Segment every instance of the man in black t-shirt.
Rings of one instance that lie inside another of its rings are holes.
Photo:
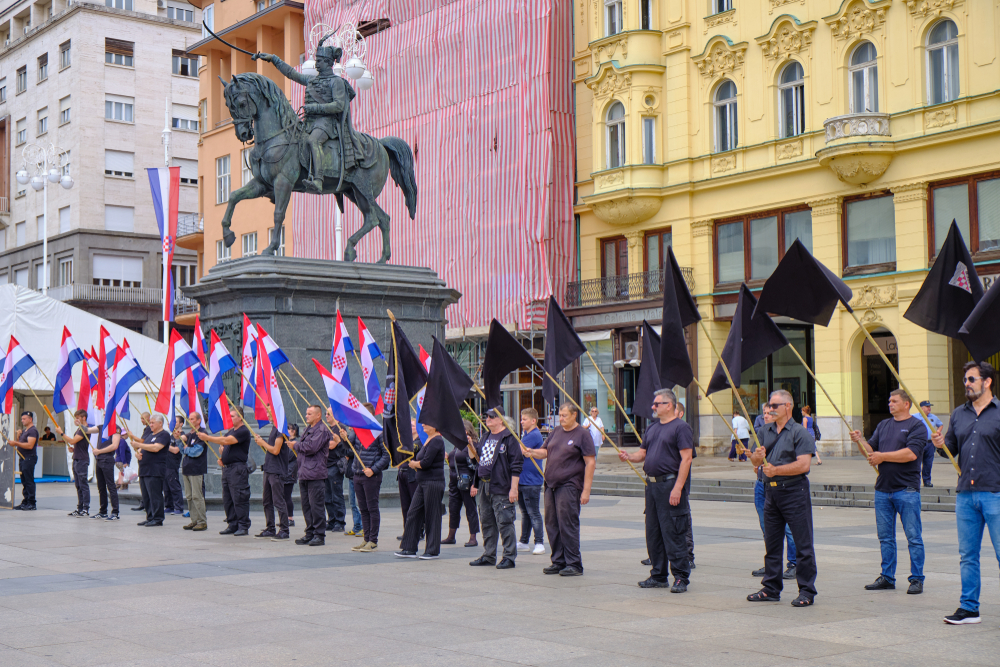
[[[194,430],[189,433],[180,435],[180,441],[182,454],[181,471],[184,491],[187,501],[191,521],[182,528],[186,530],[201,531],[207,530],[207,524],[203,484],[204,477],[207,473],[208,456],[207,447],[201,439],[205,432],[201,425],[203,420],[198,412],[192,412],[188,419]]]
[[[149,434],[141,439],[126,431],[126,437],[131,441],[133,448],[142,455],[137,457],[139,461],[139,476],[143,505],[146,509],[146,520],[138,522],[138,526],[154,527],[163,525],[164,516],[163,493],[163,480],[165,469],[165,455],[172,441],[171,434],[164,429],[164,416],[155,413],[149,420]]]
[[[183,493],[179,473],[182,458],[181,449],[182,443],[179,439],[181,429],[183,425],[183,419],[177,415],[171,443],[164,455],[164,480],[163,484],[165,513],[182,515],[184,510]]]
[[[881,422],[867,442],[860,431],[852,431],[850,435],[853,442],[863,444],[868,453],[869,464],[878,467],[874,496],[877,530],[882,555],[882,573],[873,583],[865,586],[866,590],[895,589],[896,551],[896,516],[899,515],[907,539],[911,565],[907,594],[919,594],[923,592],[923,567],[925,554],[922,539],[920,483],[921,479],[921,456],[926,443],[926,427],[922,420],[910,414],[911,400],[901,388],[890,392],[889,411],[892,417]]]
[[[150,413],[146,412],[142,412],[140,415],[140,422],[143,426],[143,430],[140,436],[141,440],[145,441],[151,436],[150,421]],[[131,508],[132,511],[141,511],[149,513],[146,504],[146,500],[145,496],[142,496],[138,507]],[[143,455],[141,450],[136,450],[136,455],[137,465],[141,465]]]
[[[684,593],[689,583],[690,569],[687,536],[691,519],[687,485],[693,456],[693,434],[689,425],[677,416],[677,397],[671,389],[662,389],[655,392],[652,409],[658,421],[653,421],[646,430],[641,447],[634,455],[621,450],[618,457],[623,461],[642,462],[647,479],[645,490],[645,515],[647,550],[652,564],[650,577],[638,584],[642,588],[669,588],[674,593]],[[672,571],[675,578],[674,585],[669,584],[669,575]]]
[[[40,436],[34,425],[33,413],[26,411],[21,414],[22,429],[15,434],[15,438],[7,439],[7,444],[16,448],[20,455],[19,469],[22,486],[22,503],[13,509],[29,511],[36,509],[36,504],[34,470],[38,459],[36,447]]]
[[[253,435],[255,442],[264,449],[265,455],[262,467],[263,481],[263,489],[262,500],[266,523],[265,529],[255,536],[261,538],[271,538],[276,541],[283,541],[289,539],[288,524],[288,515],[285,502],[283,478],[287,473],[289,460],[291,456],[290,450],[286,445],[285,436],[276,428],[272,427],[271,433],[266,441],[258,434]],[[278,530],[275,530],[275,509],[279,515]]]
[[[248,460],[250,443],[252,438],[249,428],[245,425],[242,414],[235,406],[231,406],[230,411],[233,427],[222,436],[203,434],[200,439],[221,447],[219,464],[222,465],[222,494],[227,526],[220,535],[248,536],[251,523],[249,513],[250,493]]]
[[[90,440],[89,435],[101,431],[98,427],[88,427],[87,422],[88,415],[86,410],[79,410],[74,413],[74,422],[76,429],[72,436],[66,435],[58,425],[56,425],[60,438],[64,441],[72,453],[72,469],[78,497],[77,509],[68,516],[79,517],[89,516],[90,498],[90,491],[88,479],[88,472],[90,456]],[[105,500],[104,509],[108,506]]]

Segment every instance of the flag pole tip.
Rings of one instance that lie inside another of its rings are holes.
[[[394,323],[396,319],[394,315],[391,310],[387,309],[387,311],[386,311],[391,321],[392,320]]]

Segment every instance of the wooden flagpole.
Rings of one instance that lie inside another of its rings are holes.
[[[731,389],[736,397],[745,418],[751,426],[751,433],[757,447],[762,447],[755,430],[752,427],[752,421],[736,385],[735,384],[728,368],[704,323],[704,321],[699,319],[699,323],[715,354],[718,358],[720,364],[723,369]]]
[[[586,353],[605,385],[608,391],[621,413],[632,428],[641,445],[643,443],[642,438],[638,430],[619,401],[615,392],[607,380],[598,366],[589,349],[587,349]]]

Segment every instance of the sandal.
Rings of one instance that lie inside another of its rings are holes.
[[[797,598],[790,603],[792,607],[805,607],[813,605],[814,603],[813,599],[808,598],[800,594]]]
[[[747,596],[747,600],[752,602],[765,601],[774,601],[776,602],[780,600],[780,596],[770,595],[766,590],[762,590],[758,592]]]

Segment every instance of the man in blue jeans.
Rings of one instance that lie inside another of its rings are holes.
[[[920,409],[926,416],[932,427],[928,427],[925,421],[924,425],[926,432],[926,445],[921,457],[922,463],[922,470],[921,472],[924,486],[932,489],[931,475],[934,457],[935,457],[935,448],[931,440],[934,431],[938,430],[943,425],[938,417],[931,412],[932,402],[924,400],[920,404]]]
[[[762,467],[756,470],[757,477],[754,487],[754,502],[757,513],[762,534],[764,533],[764,515],[765,493]],[[796,549],[790,527],[786,525],[785,529],[786,543],[787,567],[782,575],[782,579],[791,580],[796,578]],[[763,414],[757,416],[754,421],[754,430],[758,432],[765,425],[772,422],[773,418],[765,408]],[[763,577],[765,573],[765,567],[752,571],[752,576]]]
[[[923,567],[925,555],[922,539],[920,482],[921,458],[926,439],[926,426],[920,418],[910,414],[912,405],[909,397],[901,388],[891,391],[888,405],[891,418],[881,421],[867,442],[860,431],[851,431],[850,436],[852,441],[863,445],[868,454],[868,462],[878,470],[874,496],[877,530],[881,551],[881,574],[874,582],[865,586],[866,590],[895,590],[895,573],[897,562],[896,535],[896,515],[900,518],[907,540],[911,566],[907,594],[919,594],[923,592]]]
[[[979,598],[981,588],[980,555],[984,527],[988,528],[996,556],[1000,562],[1000,402],[993,395],[992,388],[996,380],[996,372],[989,363],[968,362],[963,369],[963,379],[967,402],[953,411],[947,433],[938,430],[932,437],[932,442],[939,450],[946,447],[958,461],[961,471],[957,486],[956,509],[962,591],[959,607],[953,615],[945,617],[944,622],[955,625],[980,623]]]
[[[540,509],[540,501],[544,479],[542,471],[544,460],[524,463],[520,477],[518,503],[521,514],[521,534],[517,547],[518,551],[531,551],[534,555],[545,554],[543,521]],[[520,420],[522,431],[521,440],[527,449],[539,449],[543,443],[543,438],[537,426],[538,414],[534,408],[527,408],[521,411]],[[532,529],[534,533],[534,546],[529,545]]]

